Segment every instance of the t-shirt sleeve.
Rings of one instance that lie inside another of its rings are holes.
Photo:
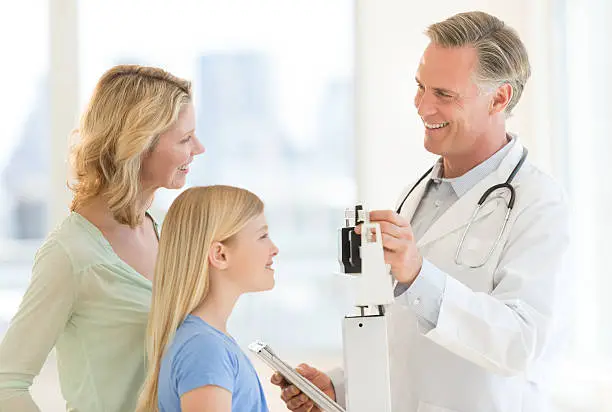
[[[177,390],[179,396],[197,388],[212,385],[221,387],[233,393],[234,389],[235,375],[236,371],[235,362],[230,351],[217,341],[212,340],[204,334],[200,334],[192,337],[177,351],[172,368]]]

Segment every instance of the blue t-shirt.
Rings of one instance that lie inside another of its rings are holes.
[[[162,360],[159,377],[158,402],[160,412],[180,412],[180,397],[191,390],[208,385],[215,385],[226,389],[232,393],[232,412],[268,412],[265,396],[255,369],[235,340],[214,328],[200,318],[189,314],[184,322],[180,325],[172,342]]]

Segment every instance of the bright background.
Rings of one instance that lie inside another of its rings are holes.
[[[291,362],[307,361],[326,368],[339,362],[341,355],[341,318],[350,306],[344,282],[338,278],[336,234],[346,207],[361,199],[373,207],[391,208],[402,188],[426,169],[433,159],[422,149],[422,127],[412,104],[415,68],[426,41],[422,33],[427,25],[461,11],[480,9],[497,15],[519,31],[529,50],[534,74],[510,124],[530,150],[530,159],[562,182],[572,202],[574,235],[568,271],[578,284],[567,306],[572,333],[571,347],[555,384],[558,402],[563,411],[612,411],[612,317],[612,271],[607,263],[607,235],[612,225],[609,157],[612,151],[608,120],[612,114],[612,52],[607,39],[612,38],[612,3],[606,0],[518,0],[514,1],[444,0],[419,4],[403,0],[296,0],[289,2],[281,0],[185,0],[177,3],[164,0],[26,0],[0,3],[1,84],[0,115],[0,257],[0,336],[14,313],[28,283],[33,254],[48,231],[66,214],[69,195],[65,188],[67,139],[99,76],[112,65],[126,63],[157,65],[194,82],[198,133],[208,151],[193,165],[188,185],[223,183],[245,186],[265,199],[272,237],[281,249],[277,266],[277,285],[274,291],[243,297],[232,320],[232,331],[242,345],[262,337]],[[62,411],[53,353],[33,390],[43,411]],[[177,192],[165,191],[156,198],[153,211],[160,221]],[[280,409],[275,391],[267,390],[273,412]],[[262,381],[270,374],[261,366]]]

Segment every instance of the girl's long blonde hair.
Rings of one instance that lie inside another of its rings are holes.
[[[187,189],[173,202],[163,222],[154,276],[152,304],[148,322],[147,345],[148,368],[147,375],[138,404],[137,412],[158,412],[158,391],[160,366],[165,351],[171,342],[177,329],[189,313],[196,309],[206,297],[209,289],[209,269],[208,254],[213,242],[227,242],[250,221],[263,213],[263,203],[257,196],[246,190],[228,186],[208,186]]]
[[[71,149],[71,161],[75,182],[68,184],[74,195],[71,207],[73,211],[97,196],[104,194],[114,217],[118,222],[135,227],[142,218],[138,213],[138,201],[141,190],[140,177],[141,155],[154,147],[160,134],[167,130],[177,121],[181,108],[192,100],[190,82],[179,78],[159,68],[134,65],[120,65],[110,69],[100,78],[76,132],[81,140]]]

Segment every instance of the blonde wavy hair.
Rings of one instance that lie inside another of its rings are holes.
[[[208,253],[214,242],[229,243],[246,224],[263,213],[264,205],[258,197],[247,190],[229,186],[208,186],[190,188],[181,193],[172,204],[163,222],[154,276],[152,304],[149,316],[146,345],[148,361],[147,375],[138,403],[136,412],[158,412],[158,393],[160,366],[165,351],[173,339],[177,329],[187,316],[203,302],[209,290],[209,268]]]
[[[457,14],[441,22],[436,23],[428,27],[425,33],[433,43],[447,48],[466,47],[474,47],[477,53],[479,65],[474,79],[482,89],[496,88],[504,84],[509,84],[512,88],[512,97],[505,110],[509,116],[520,99],[527,81],[531,74],[531,68],[526,48],[515,30],[496,17],[481,11],[473,11]]]
[[[74,181],[68,184],[74,195],[71,207],[72,212],[100,195],[104,196],[114,217],[118,222],[134,227],[140,223],[142,218],[139,214],[140,173],[142,155],[154,148],[160,135],[167,130],[177,121],[181,108],[192,100],[191,83],[159,68],[134,65],[120,65],[110,69],[99,80],[89,103],[81,119],[79,129],[75,131],[81,139],[71,150],[71,162]]]

